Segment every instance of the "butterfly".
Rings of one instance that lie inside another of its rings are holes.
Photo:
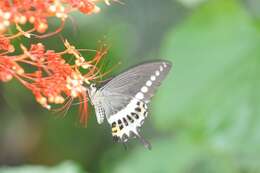
[[[135,66],[113,78],[106,83],[100,87],[96,87],[96,84],[91,84],[87,91],[90,98],[91,103],[94,107],[98,124],[102,124],[105,118],[111,127],[113,140],[124,144],[131,138],[139,138],[140,140],[146,148],[151,149],[151,144],[141,135],[140,130],[144,122],[148,115],[148,105],[157,88],[159,87],[162,81],[167,75],[171,68],[171,62],[162,60],[150,62]]]

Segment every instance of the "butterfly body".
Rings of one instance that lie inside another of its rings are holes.
[[[98,124],[102,124],[104,120],[105,116],[105,111],[103,107],[102,106],[102,99],[103,97],[101,92],[97,90],[97,88],[93,85],[92,84],[89,90],[89,94],[91,102],[94,107],[95,111]]]
[[[140,133],[140,129],[144,122],[148,114],[148,104],[156,89],[161,83],[169,71],[171,67],[171,63],[166,61],[156,61],[154,62],[146,63],[135,67],[127,71],[122,73],[111,80],[102,87],[98,89],[92,84],[88,90],[88,93],[90,97],[91,102],[94,106],[98,123],[101,124],[104,120],[106,118],[112,129],[112,136],[115,141],[124,143],[128,141],[129,138],[134,137],[139,138],[146,147],[150,149],[150,144],[142,137]]]

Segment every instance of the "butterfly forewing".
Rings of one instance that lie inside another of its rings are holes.
[[[148,103],[155,92],[156,88],[161,84],[161,82],[165,77],[169,71],[171,67],[171,63],[167,61],[157,61],[153,62],[147,63],[134,67],[127,71],[122,73],[114,78],[101,88],[101,93],[105,96],[107,104],[111,105],[110,109],[113,109],[114,106],[125,107],[133,97]],[[108,109],[107,117],[115,112]]]

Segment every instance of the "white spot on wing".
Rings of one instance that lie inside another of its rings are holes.
[[[164,61],[163,65],[166,69],[167,65]]]
[[[163,67],[161,65],[160,67],[160,71],[162,72],[163,71]]]
[[[141,88],[141,91],[144,93],[148,92],[148,88],[145,86]]]
[[[146,86],[150,87],[152,85],[152,81],[149,80],[146,82]]]
[[[157,71],[155,72],[156,76],[159,76],[161,74],[159,73],[161,72]]]
[[[140,100],[144,98],[144,96],[142,92],[138,92],[135,97]]]
[[[151,77],[152,82],[153,81],[157,80],[156,79],[156,78],[153,74]]]

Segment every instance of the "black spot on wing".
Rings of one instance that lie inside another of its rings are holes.
[[[136,113],[132,112],[131,114],[133,118],[134,117],[135,119],[139,119],[139,115]]]
[[[122,130],[123,129],[123,125],[121,120],[118,120],[119,129]]]
[[[138,107],[134,109],[136,110],[134,111],[141,112],[141,109],[142,108]]]
[[[123,118],[123,123],[124,121],[125,126],[128,126],[128,123],[126,119],[127,118]]]
[[[121,139],[117,136],[113,136],[113,141],[115,142],[119,142],[119,139]]]
[[[113,122],[112,125],[112,127],[116,127],[116,122]]]
[[[127,116],[128,120],[132,123],[135,121],[128,115]]]
[[[123,134],[122,139],[123,142],[125,142],[129,139],[128,138],[127,134]]]

